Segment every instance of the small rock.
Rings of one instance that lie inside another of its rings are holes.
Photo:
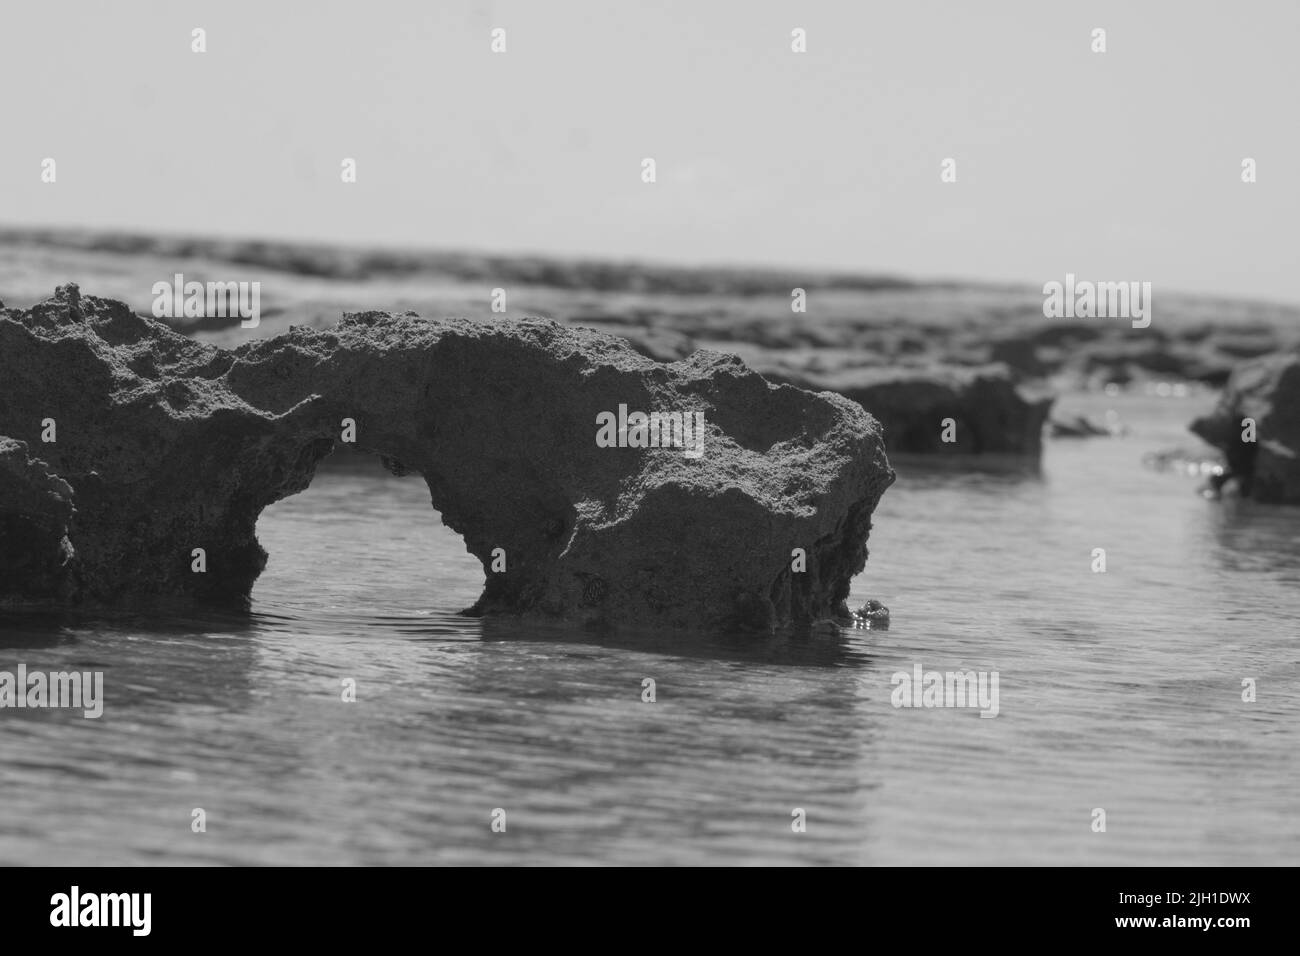
[[[1191,431],[1224,453],[1227,469],[1218,486],[1234,480],[1243,496],[1270,503],[1300,503],[1300,354],[1286,351],[1247,361],[1234,369],[1216,408],[1212,413],[1197,419],[1190,426]],[[1249,429],[1246,418],[1254,423],[1254,441],[1248,441]]]

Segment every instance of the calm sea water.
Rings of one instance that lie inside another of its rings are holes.
[[[614,637],[456,616],[479,592],[481,569],[430,509],[423,482],[369,470],[323,469],[309,490],[266,511],[258,532],[271,557],[248,620],[101,620],[7,615],[0,619],[0,669],[103,669],[107,704],[99,721],[64,711],[0,710],[0,862],[65,864],[216,863],[371,864],[405,863],[1282,864],[1300,859],[1300,511],[1199,499],[1193,478],[1143,469],[1143,452],[1190,440],[1183,427],[1209,400],[1140,396],[1074,398],[1076,410],[1118,409],[1136,430],[1131,438],[1050,442],[1040,470],[980,470],[903,463],[877,514],[868,569],[854,584],[854,601],[881,598],[894,612],[890,631],[841,630],[799,639],[674,638],[659,634]],[[970,710],[892,708],[892,673],[923,669],[998,671],[1001,713],[992,720]],[[1242,703],[1241,680],[1257,680],[1258,701]],[[1106,809],[1106,833],[1092,832],[1092,808]],[[644,677],[656,680],[657,702],[641,702]],[[192,809],[206,811],[207,832],[191,832]],[[1107,573],[1091,572],[1096,547],[1106,548]],[[356,703],[341,701],[343,679],[356,681]],[[792,832],[793,809],[806,811],[807,832]],[[491,832],[495,808],[506,811],[506,832]]]

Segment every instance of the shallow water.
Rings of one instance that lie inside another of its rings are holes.
[[[436,520],[422,482],[370,470],[323,469],[309,490],[267,510],[258,529],[270,557],[247,619],[93,621],[62,616],[0,616],[0,669],[104,669],[106,712],[96,721],[71,711],[0,710],[0,862],[86,864],[190,863],[459,863],[1282,864],[1300,857],[1300,644],[1300,511],[1198,498],[1193,478],[1143,469],[1142,453],[1191,441],[1184,426],[1209,400],[1074,398],[1070,409],[1097,414],[1113,406],[1137,429],[1131,438],[1049,442],[1041,470],[969,469],[905,462],[877,512],[868,570],[854,582],[854,602],[875,596],[892,608],[892,628],[766,640],[601,635],[457,616],[477,595],[483,575],[458,538]],[[890,675],[922,668],[999,672],[999,716],[983,720],[974,709],[894,709]],[[1258,701],[1242,703],[1241,680],[1257,680]],[[192,809],[206,811],[207,832],[191,832]],[[1106,548],[1107,573],[1091,572],[1096,547]],[[1106,809],[1106,833],[1092,832],[1093,808]],[[491,832],[493,809],[506,810],[506,833]],[[641,702],[644,677],[656,680],[656,702]],[[806,811],[807,832],[792,832],[792,809]],[[356,703],[341,701],[343,679],[356,680]]]

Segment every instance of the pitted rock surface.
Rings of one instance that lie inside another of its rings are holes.
[[[84,296],[71,284],[28,311],[0,310],[0,433],[21,441],[44,463],[32,483],[55,477],[67,491],[68,508],[48,501],[47,535],[5,535],[0,562],[50,562],[50,541],[64,519],[69,550],[48,585],[75,601],[117,603],[167,596],[207,600],[246,600],[268,557],[256,539],[256,521],[265,506],[308,487],[318,463],[342,440],[345,418],[355,421],[355,448],[378,455],[389,469],[423,475],[434,507],[484,566],[486,585],[471,613],[535,614],[609,625],[769,628],[845,616],[850,579],[865,566],[872,511],[893,478],[877,422],[853,400],[768,382],[734,356],[702,351],[669,365],[653,361],[612,335],[543,321],[432,320],[377,312],[349,315],[330,330],[301,329],[227,350],[198,342],[113,300]],[[679,448],[597,447],[597,415],[620,407],[643,412],[703,412],[706,428],[702,456],[691,459]],[[41,443],[43,420],[55,420],[57,441]],[[796,547],[806,551],[806,571],[791,570]],[[491,571],[495,549],[504,549],[506,571]],[[205,551],[206,572],[192,570],[197,547]],[[2,478],[5,503],[18,498]]]

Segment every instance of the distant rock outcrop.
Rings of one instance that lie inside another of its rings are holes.
[[[1196,420],[1189,426],[1193,432],[1225,453],[1227,473],[1216,479],[1216,485],[1235,480],[1244,496],[1271,503],[1300,503],[1300,353],[1279,353],[1247,361],[1233,370],[1215,411]]]
[[[425,478],[432,504],[485,568],[486,586],[473,611],[551,615],[581,622],[695,628],[736,626],[763,629],[845,615],[850,579],[865,566],[872,510],[893,479],[877,423],[851,400],[769,383],[735,357],[705,351],[673,364],[658,364],[612,336],[544,321],[424,320],[412,314],[362,313],[326,330],[300,329],[228,350],[189,339],[113,300],[82,296],[73,285],[27,311],[0,310],[0,433],[25,441],[49,466],[39,466],[15,443],[0,445],[0,566],[29,569],[11,579],[19,596],[42,597],[52,590],[73,600],[111,602],[164,597],[246,599],[267,558],[254,533],[263,508],[308,486],[317,465],[352,428],[356,447]],[[646,434],[634,412],[703,415],[702,449],[637,447]],[[597,418],[626,412],[628,428],[610,448],[597,444]]]
[[[848,368],[822,372],[775,367],[762,369],[769,378],[811,389],[835,391],[860,404],[883,424],[886,447],[890,453],[949,453],[963,455],[996,454],[1037,457],[1041,452],[1044,425],[1054,398],[1019,384],[1003,365],[975,367],[943,366],[891,369],[875,367]]]

